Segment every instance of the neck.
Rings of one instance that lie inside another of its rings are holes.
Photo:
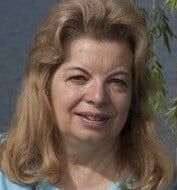
[[[120,176],[117,175],[117,161],[115,154],[117,150],[118,143],[112,141],[104,143],[91,143],[93,144],[78,141],[76,140],[64,141],[63,138],[63,143],[66,156],[67,159],[65,161],[66,167],[64,168],[62,180],[58,183],[59,187],[63,187],[66,189],[86,189],[84,190],[91,189],[105,189],[110,186],[113,181],[117,181]]]
[[[66,153],[68,159],[67,160],[68,172],[73,174],[74,176],[74,172],[79,173],[83,173],[87,175],[93,175],[93,172],[98,173],[103,176],[107,178],[112,178],[111,171],[115,174],[116,164],[115,154],[117,150],[116,151],[118,144],[114,141],[110,141],[110,143],[97,143],[91,144],[78,141],[74,140],[65,142],[64,145]]]

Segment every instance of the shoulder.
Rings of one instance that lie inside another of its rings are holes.
[[[37,183],[35,187],[31,185],[27,184],[16,183],[10,180],[0,168],[0,190],[35,190],[33,189],[38,190],[61,190],[57,188],[51,184],[46,181],[41,181]],[[1,145],[6,141],[8,134],[6,133],[0,133],[0,145]]]
[[[62,189],[55,187],[57,186],[54,186],[46,181],[42,181],[38,183],[35,187],[31,185],[27,184],[22,184],[13,182],[6,177],[3,171],[0,170],[0,190],[60,190]]]
[[[21,190],[32,190],[32,186],[25,184],[19,184],[11,181],[6,177],[2,171],[0,171],[0,184],[1,190],[11,190],[9,189],[18,190],[20,189]]]
[[[32,190],[32,187],[30,185],[24,184],[19,184],[11,181],[7,178],[2,170],[0,170],[0,186],[1,190],[12,190],[10,189],[17,190]],[[2,144],[5,140],[7,137],[7,133],[0,133],[0,144]]]
[[[0,133],[0,143],[1,143],[6,139],[7,135],[7,133]]]
[[[167,190],[176,190],[177,188],[177,176],[174,181],[173,179],[173,182],[168,186]]]

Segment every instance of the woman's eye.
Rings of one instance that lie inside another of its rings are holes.
[[[86,81],[87,80],[84,76],[80,75],[75,75],[77,76],[71,76],[69,79],[69,81],[77,84],[84,84]]]
[[[126,87],[127,84],[126,83],[124,80],[116,78],[112,78],[111,80],[110,78],[110,82],[118,86],[125,87]]]

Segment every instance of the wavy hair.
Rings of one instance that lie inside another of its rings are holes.
[[[139,187],[150,189],[161,189],[166,186],[172,181],[174,173],[173,165],[163,149],[156,131],[155,119],[149,97],[152,87],[152,81],[149,70],[150,49],[151,45],[148,35],[144,19],[140,11],[132,2],[124,0],[65,0],[50,11],[39,31],[36,36],[30,52],[26,71],[17,103],[17,108],[12,121],[12,125],[5,140],[0,149],[1,160],[0,164],[1,168],[12,181],[32,184],[43,178],[54,182],[62,173],[64,164],[63,161],[65,156],[62,144],[61,135],[55,122],[54,113],[51,104],[50,89],[51,83],[51,79],[55,71],[64,61],[67,50],[65,47],[70,41],[84,36],[99,40],[121,40],[128,43],[134,55],[134,61],[132,66],[133,80],[133,94],[130,112],[125,126],[120,134],[121,142],[119,151],[117,155],[120,159],[117,166],[125,175],[126,179],[136,176],[138,180]]]

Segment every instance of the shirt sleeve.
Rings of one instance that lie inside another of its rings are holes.
[[[11,181],[6,177],[2,171],[0,171],[0,189],[3,190],[32,190],[32,186],[25,184],[19,184]]]
[[[24,184],[18,184],[9,180],[5,175],[3,171],[0,170],[0,190],[32,190],[32,187],[30,185]],[[3,143],[3,142],[7,136],[7,133],[0,133],[0,144]]]
[[[0,133],[0,144],[3,143],[3,142],[7,136],[7,133]]]
[[[166,190],[177,190],[177,176],[174,181],[173,180],[173,184],[172,182]]]

